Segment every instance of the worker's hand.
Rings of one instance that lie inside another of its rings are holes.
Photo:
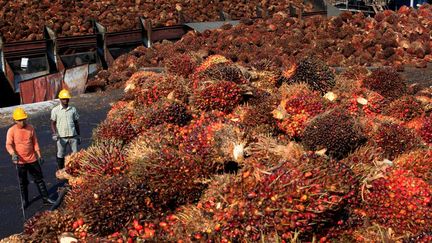
[[[41,165],[45,164],[43,163],[45,162],[43,157],[39,157],[38,159],[38,163]]]
[[[52,140],[54,141],[58,141],[59,138],[57,133],[54,133],[52,136]]]
[[[12,158],[13,163],[17,164],[19,160],[18,155],[16,154],[14,154],[11,156]]]
[[[77,144],[80,145],[81,145],[82,141],[82,139],[79,135],[77,138]]]

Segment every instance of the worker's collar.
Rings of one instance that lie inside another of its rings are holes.
[[[22,126],[21,126],[17,124],[15,124],[18,129],[25,129],[27,126],[27,124],[25,124]]]
[[[64,106],[60,104],[61,108],[62,109],[63,109],[67,110],[71,108],[70,106],[64,107]]]

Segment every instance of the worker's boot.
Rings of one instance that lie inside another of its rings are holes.
[[[23,207],[25,209],[29,206],[28,193],[28,186],[26,185],[20,185],[21,195]]]
[[[65,164],[65,158],[58,158],[57,156],[57,161],[58,169],[63,169]]]
[[[39,181],[41,182],[36,183],[38,189],[41,196],[43,200],[44,205],[51,205],[55,203],[55,201],[49,198],[47,189],[45,184],[44,181]]]

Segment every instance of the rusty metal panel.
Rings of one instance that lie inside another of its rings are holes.
[[[44,77],[40,77],[35,79],[33,79],[34,89],[34,98],[33,102],[41,102],[46,100],[47,88],[46,79],[45,75]]]
[[[84,93],[86,84],[87,83],[89,66],[88,64],[80,66],[69,69],[66,70],[64,77],[64,88],[68,89],[72,94],[73,95],[78,95]]]
[[[61,72],[46,76],[47,86],[47,91],[46,100],[51,100],[56,99],[58,94],[62,88],[63,73]]]
[[[18,87],[15,86],[14,79],[14,74],[12,69],[6,60],[5,65],[6,63],[5,68],[6,68],[5,70],[5,74],[10,85],[16,93]]]
[[[27,81],[21,82],[19,83],[21,102],[23,104],[29,104],[34,102],[34,85],[33,80],[29,80]]]

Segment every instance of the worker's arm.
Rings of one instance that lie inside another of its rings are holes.
[[[76,119],[76,121],[74,121],[75,129],[77,133],[78,136],[80,136],[80,130],[79,123]]]
[[[58,133],[56,125],[57,115],[56,117],[55,107],[51,112],[51,122],[52,138],[55,141],[59,140],[58,139]]]
[[[6,144],[6,148],[9,154],[12,156],[17,154],[15,150],[14,143],[13,129],[9,129],[7,133]]]
[[[77,135],[80,136],[80,129],[78,119],[79,121],[79,115],[76,109],[74,108],[73,118],[76,132],[77,132]]]
[[[56,108],[55,108],[51,110],[51,119],[50,117],[51,123],[51,129],[53,134],[57,134],[58,132],[57,133],[56,123],[57,119]]]
[[[38,142],[38,141],[35,130],[33,128],[33,133],[32,140],[34,148],[35,151],[39,159],[40,158],[42,157],[41,155],[40,148]]]
[[[51,120],[51,129],[53,134],[57,134],[56,121]]]

